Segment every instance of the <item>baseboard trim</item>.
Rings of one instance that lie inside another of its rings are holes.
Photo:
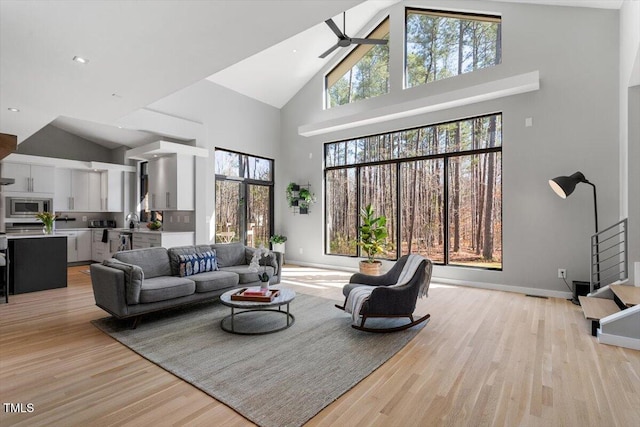
[[[636,350],[640,350],[640,339],[621,336],[601,333],[601,329],[598,329],[598,342],[602,344],[613,345],[617,346],[631,349]]]
[[[572,299],[572,293],[567,291],[557,291],[544,289],[506,285],[483,282],[474,282],[466,280],[461,280],[437,277],[433,275],[432,283],[436,283],[448,285],[494,290],[516,293],[541,297],[548,297],[566,299]],[[294,260],[288,261],[293,264],[307,267],[338,270],[343,271],[358,272],[358,268],[354,268],[339,266],[334,266],[315,263],[301,262]]]

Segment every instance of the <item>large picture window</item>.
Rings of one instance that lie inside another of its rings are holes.
[[[326,254],[362,256],[356,244],[359,210],[371,202],[375,212],[386,216],[391,246],[381,258],[394,259],[409,252],[421,254],[440,264],[502,269],[502,115],[495,114],[464,120],[325,144]]]
[[[389,89],[389,45],[367,45],[363,44],[358,46],[351,52],[331,71],[326,75],[327,108],[350,103],[363,99],[366,99],[388,93]],[[389,19],[387,18],[373,31],[366,38],[389,39]]]
[[[269,239],[273,232],[273,160],[227,150],[215,149],[215,199],[216,243],[224,243],[241,242],[252,247],[258,247],[262,245],[269,248]]]
[[[406,30],[405,87],[413,87],[480,69],[501,63],[501,18],[496,16],[476,15],[413,9],[406,9]]]

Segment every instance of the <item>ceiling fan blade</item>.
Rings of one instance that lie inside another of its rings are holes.
[[[324,58],[334,51],[334,50],[338,48],[339,46],[340,45],[336,44],[329,49],[320,55],[319,58]]]
[[[372,39],[354,38],[350,38],[351,42],[357,44],[381,45],[386,45],[388,42],[388,40],[382,39]]]
[[[340,30],[332,19],[329,19],[325,21],[325,22],[336,35],[338,38],[342,38],[345,37],[342,31],[340,31]]]

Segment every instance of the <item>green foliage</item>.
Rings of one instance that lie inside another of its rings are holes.
[[[308,208],[312,203],[316,202],[315,195],[309,191],[309,189],[305,188],[301,188],[299,192],[299,200],[300,198],[299,206],[302,208]]]
[[[406,22],[407,46],[406,58],[407,70],[407,86],[412,87],[499,64],[501,60],[501,52],[500,23],[469,19],[460,19],[449,17],[441,17],[419,12],[408,13]]]
[[[378,45],[373,47],[349,70],[337,81],[331,87],[327,88],[329,101],[329,107],[347,104],[358,100],[371,98],[377,96],[388,93],[389,89],[389,49],[388,45]],[[382,38],[388,39],[388,34]]]
[[[388,233],[386,227],[387,218],[383,215],[376,217],[371,204],[361,209],[360,216],[361,220],[361,224],[359,228],[359,239],[358,244],[367,255],[367,262],[374,262],[375,255],[384,253],[387,247],[387,241]]]
[[[272,243],[277,244],[285,243],[287,241],[287,237],[283,235],[279,235],[277,234],[272,236],[271,237],[269,241]]]
[[[298,185],[292,182],[290,183],[289,183],[286,189],[286,196],[288,203],[289,207],[293,207],[294,205],[294,201],[297,200],[295,193],[299,187]]]

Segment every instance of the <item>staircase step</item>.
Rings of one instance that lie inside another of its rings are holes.
[[[590,297],[584,296],[579,296],[579,300],[581,304],[585,318],[591,321],[592,326],[591,330],[592,336],[597,336],[597,331],[600,325],[599,323],[601,319],[615,313],[620,311],[620,309],[616,303],[612,299]]]
[[[626,307],[631,307],[640,304],[640,287],[633,286],[629,285],[611,285],[610,288],[620,300]]]
[[[585,318],[591,320],[598,320],[620,311],[620,310],[616,303],[611,299],[587,297],[585,296],[579,296],[579,298]]]

